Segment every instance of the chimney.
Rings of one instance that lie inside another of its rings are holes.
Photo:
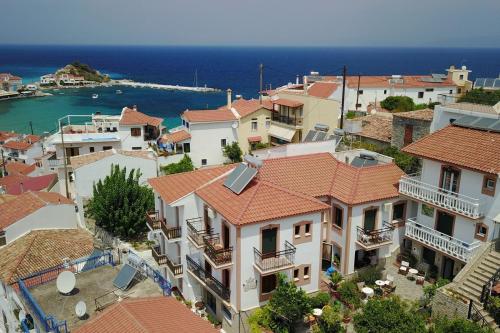
[[[227,108],[230,109],[232,108],[232,91],[231,89],[227,89]]]
[[[304,93],[306,93],[307,95],[308,83],[307,76],[304,76],[303,79],[303,85]]]
[[[299,75],[296,75],[296,85],[299,85]]]

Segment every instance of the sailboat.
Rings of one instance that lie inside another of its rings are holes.
[[[96,99],[100,96],[97,94],[93,94],[92,97],[92,99]]]

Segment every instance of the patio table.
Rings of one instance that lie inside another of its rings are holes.
[[[316,308],[314,309],[313,310],[313,315],[316,317],[320,317],[322,314],[322,309]]]
[[[372,288],[368,287],[364,287],[363,289],[362,287],[362,292],[368,297],[372,297],[374,294],[374,290]]]
[[[409,273],[413,275],[417,275],[418,274],[418,270],[413,268],[410,268],[408,271]]]
[[[376,280],[375,283],[377,286],[381,287],[385,285],[386,285],[386,283],[387,281],[380,280]]]

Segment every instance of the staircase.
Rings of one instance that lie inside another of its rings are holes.
[[[487,283],[489,279],[493,276],[500,267],[500,253],[493,249],[485,253],[476,260],[478,260],[470,270],[462,277],[458,283],[458,292],[463,296],[471,300],[490,326],[498,333],[500,333],[500,329],[488,312],[484,309],[482,304],[480,301],[483,285]]]

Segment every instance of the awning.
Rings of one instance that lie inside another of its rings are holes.
[[[271,125],[269,129],[269,135],[290,142],[295,134],[296,130],[280,127],[275,125]]]
[[[248,142],[254,143],[259,142],[262,140],[261,136],[250,136],[252,137],[248,137]]]

